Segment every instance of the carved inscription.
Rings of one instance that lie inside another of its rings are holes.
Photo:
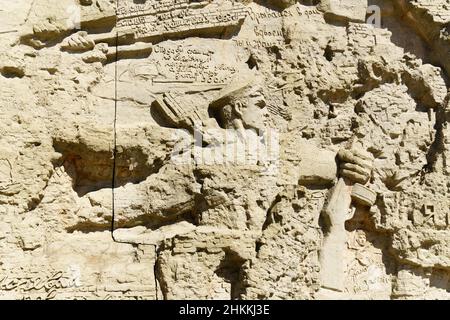
[[[183,0],[173,0],[165,2],[151,1],[145,4],[136,4],[125,2],[119,7],[118,14],[117,27],[119,34],[133,34],[136,39],[173,34],[183,32],[204,30],[211,29],[221,31],[224,27],[235,26],[242,22],[248,16],[248,11],[243,5],[230,2],[222,7],[207,5],[209,1],[198,2],[194,2]]]
[[[42,275],[20,277],[7,275],[1,278],[0,279],[0,291],[12,291],[21,292],[23,299],[30,299],[49,300],[55,298],[58,290],[76,287],[79,285],[79,279],[62,271],[57,271]]]
[[[230,63],[220,62],[216,61],[214,52],[206,47],[197,47],[185,45],[159,45],[154,47],[152,58],[161,73],[153,79],[153,83],[181,82],[186,83],[224,84],[228,78],[237,72],[237,68]]]

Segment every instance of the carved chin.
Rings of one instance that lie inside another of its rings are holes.
[[[250,121],[248,122],[244,122],[244,127],[248,129],[261,130],[264,128],[264,124],[261,122],[254,121]]]

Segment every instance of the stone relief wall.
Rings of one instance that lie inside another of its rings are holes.
[[[450,2],[446,0],[202,0],[66,0],[56,1],[0,0],[0,299],[450,299],[450,96],[449,92],[450,54]]]

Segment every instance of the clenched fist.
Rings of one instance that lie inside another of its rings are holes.
[[[80,31],[66,38],[63,42],[61,46],[64,50],[71,51],[84,51],[91,50],[95,47],[95,43],[89,36],[86,31]]]
[[[373,167],[373,158],[370,154],[362,152],[358,150],[351,150],[341,149],[338,153],[338,157],[340,161],[339,172],[342,177],[346,178],[355,183],[366,184],[371,176]]]

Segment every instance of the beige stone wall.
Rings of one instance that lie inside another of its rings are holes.
[[[450,299],[450,110],[448,77],[450,70],[450,4],[444,1],[245,0],[148,0],[137,3],[131,0],[0,1],[0,299]]]

